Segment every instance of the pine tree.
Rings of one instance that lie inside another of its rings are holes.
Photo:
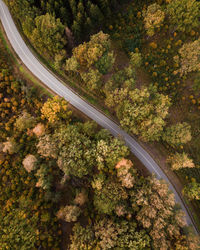
[[[77,11],[77,7],[76,0],[69,0],[69,2],[74,19],[75,17],[76,19]]]
[[[91,4],[89,12],[90,12],[90,16],[92,20],[98,22],[100,24],[102,21],[103,23],[104,17],[101,11],[97,5],[93,4]]]
[[[108,0],[99,0],[96,2],[100,3],[97,5],[99,5],[104,15],[107,16],[107,17],[111,15],[111,12],[109,7]]]

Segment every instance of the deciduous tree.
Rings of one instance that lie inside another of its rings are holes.
[[[185,186],[183,190],[183,194],[189,198],[191,200],[200,200],[200,183],[194,181],[190,183]]]
[[[35,17],[35,28],[32,33],[31,40],[32,41],[34,46],[39,50],[39,52],[43,54],[43,56],[49,57],[49,56],[53,58],[54,60],[55,55],[61,53],[59,52],[63,49],[67,42],[64,35],[64,26],[60,21],[60,19],[56,19],[55,17],[48,13],[47,14]]]
[[[198,1],[194,0],[173,0],[167,5],[167,9],[166,11],[169,16],[169,20],[172,25],[179,31],[184,32],[189,32],[194,28],[195,28],[199,26],[200,8],[200,4]]]
[[[99,170],[108,171],[108,169],[114,169],[116,163],[123,158],[129,155],[129,149],[125,146],[123,142],[116,138],[111,137],[113,136],[109,136],[104,140],[102,139],[97,142],[96,151],[96,155],[97,165]]]
[[[153,240],[153,247],[156,249],[168,249],[173,248],[174,241],[171,239],[179,240],[181,233],[181,229],[186,225],[183,212],[179,209],[177,210],[175,206],[175,199],[173,193],[170,193],[168,186],[164,181],[160,181],[153,177],[147,179],[140,184],[137,189],[134,189],[131,194],[132,198],[131,198],[133,210],[137,211],[136,218],[141,225],[146,228],[150,235]]]
[[[36,123],[36,119],[28,113],[25,111],[21,114],[23,115],[21,115],[16,119],[15,126],[19,131],[22,131],[29,128],[34,127],[34,126]]]
[[[103,183],[97,185],[96,180],[97,182],[100,180],[96,179],[93,184],[93,187],[95,187],[94,192],[95,190],[94,201],[94,205],[99,212],[99,213],[110,214],[115,210],[116,206],[123,203],[128,197],[128,196],[125,189],[121,185],[119,182],[112,180],[105,180],[101,182]]]
[[[163,133],[162,137],[163,141],[167,142],[169,145],[174,146],[179,146],[188,142],[192,139],[191,132],[191,127],[188,123],[184,122],[182,123],[178,123],[174,125],[172,125],[168,127],[167,126],[165,130]]]
[[[164,119],[166,118],[170,104],[170,97],[158,93],[155,87],[151,86],[149,89],[145,88],[141,89],[135,89],[131,91],[123,91],[123,96],[118,89],[117,93],[110,94],[110,101],[112,105],[115,104],[115,109],[118,117],[123,128],[132,133],[138,135],[142,140],[147,141],[158,141],[162,133],[165,123]]]
[[[144,22],[145,28],[149,36],[153,36],[155,33],[155,29],[159,28],[162,23],[163,23],[165,16],[165,14],[160,5],[156,3],[152,3],[154,4],[149,5],[146,11],[143,12]]]
[[[42,116],[42,117],[47,119],[50,123],[54,123],[63,119],[69,121],[72,113],[69,109],[68,111],[68,102],[62,98],[57,97],[59,96],[54,96],[53,98],[49,98],[44,104],[41,110]]]
[[[57,216],[60,219],[62,219],[66,221],[67,222],[73,222],[77,221],[77,219],[80,215],[81,214],[81,210],[78,206],[74,205],[68,205],[62,208],[58,211]]]
[[[178,170],[184,168],[194,168],[195,166],[192,159],[190,159],[186,153],[177,153],[176,151],[176,153],[169,157],[168,157],[167,161],[168,161],[173,171],[174,170]]]
[[[73,235],[71,235],[70,240],[71,238],[70,250],[84,250],[91,249],[96,246],[96,244],[94,238],[94,231],[92,227],[90,226],[86,226],[84,227],[79,224],[81,223],[76,223],[73,227]]]
[[[30,172],[35,169],[37,161],[37,159],[34,155],[28,154],[24,159],[22,163],[25,169],[29,172]]]
[[[192,42],[186,43],[179,49],[179,55],[178,55],[174,57],[174,61],[181,67],[173,73],[177,74],[175,73],[180,73],[181,76],[186,75],[191,72],[196,71],[200,71],[200,37],[199,39]]]

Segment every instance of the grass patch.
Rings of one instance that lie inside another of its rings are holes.
[[[23,75],[25,78],[29,80],[33,83],[34,83],[35,87],[36,85],[38,89],[39,87],[41,95],[44,94],[48,96],[49,97],[53,97],[53,94],[47,90],[47,88],[41,86],[41,84],[33,75],[29,73],[25,67],[21,66],[19,66],[19,70]]]
[[[0,28],[0,38],[2,42],[2,43],[6,50],[9,55],[9,56],[16,65],[20,65],[19,64],[17,60],[11,51],[4,37],[2,30]]]

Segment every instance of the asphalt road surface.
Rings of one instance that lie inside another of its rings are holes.
[[[54,75],[43,66],[40,62],[32,53],[23,40],[18,31],[15,25],[7,7],[4,2],[0,0],[0,18],[8,38],[12,46],[16,53],[30,71],[47,86],[60,96],[64,98],[68,101],[75,107],[95,121],[104,128],[108,129],[114,136],[119,136],[125,140],[126,144],[130,149],[133,154],[138,158],[151,173],[155,173],[158,179],[164,179],[168,183],[171,190],[175,195],[176,202],[180,204],[186,215],[186,220],[188,225],[192,225],[197,234],[197,231],[191,215],[186,205],[179,195],[175,189],[173,185],[158,165],[153,159],[138,143],[134,138],[129,135],[113,122],[104,115],[78,96],[67,87],[62,84]]]

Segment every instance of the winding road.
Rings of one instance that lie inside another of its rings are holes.
[[[114,136],[118,136],[122,137],[131,151],[144,165],[151,173],[155,173],[158,179],[164,179],[168,183],[171,190],[175,195],[176,202],[180,204],[186,215],[187,224],[192,226],[197,234],[197,230],[194,222],[192,216],[187,208],[187,206],[181,198],[168,178],[158,165],[153,159],[139,144],[134,138],[129,135],[124,131],[116,124],[80,97],[67,87],[63,85],[63,83],[42,65],[40,62],[33,54],[27,46],[20,35],[5,3],[1,0],[0,1],[0,18],[5,31],[10,42],[12,46],[16,53],[29,70],[49,88],[54,92],[68,101],[75,107],[92,119],[96,121],[99,125],[109,130]]]

